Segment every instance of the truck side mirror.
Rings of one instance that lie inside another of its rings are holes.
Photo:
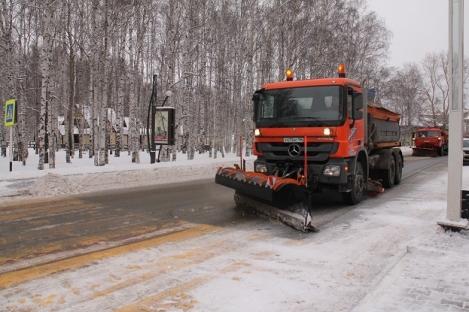
[[[258,115],[258,111],[259,103],[261,99],[261,95],[260,91],[256,91],[253,95],[252,99],[254,107],[253,119],[255,123],[256,122]]]

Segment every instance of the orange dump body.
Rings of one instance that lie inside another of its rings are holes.
[[[368,113],[374,118],[381,120],[399,122],[400,120],[400,114],[391,111],[385,108],[376,106],[369,105],[368,108]]]

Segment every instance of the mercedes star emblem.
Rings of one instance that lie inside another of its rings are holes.
[[[288,148],[288,154],[292,157],[297,157],[299,156],[301,152],[301,148],[299,144],[291,144]]]

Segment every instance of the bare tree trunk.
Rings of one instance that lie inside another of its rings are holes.
[[[48,1],[44,18],[44,27],[42,35],[43,39],[43,45],[40,58],[42,82],[41,91],[41,104],[39,128],[39,159],[38,170],[44,170],[46,134],[46,123],[48,111],[47,110],[48,96],[50,81],[50,68],[52,49],[52,38],[51,21],[54,14],[53,1]]]
[[[85,113],[83,104],[80,104],[80,107],[79,107],[81,111],[79,115],[80,116],[79,123],[78,135],[79,141],[79,159],[81,159],[83,158],[84,140],[84,131],[85,117],[84,115]]]
[[[67,115],[67,142],[66,162],[70,163],[74,153],[74,131],[75,109],[75,95],[76,73],[75,57],[74,48],[74,44],[71,32],[71,5],[69,1],[67,4],[68,9],[67,12],[67,26],[69,49],[69,105]]]
[[[120,57],[119,62],[119,76],[116,83],[117,85],[117,91],[116,89],[118,104],[117,103],[116,122],[116,142],[115,157],[120,157],[120,153],[122,148],[122,132],[124,109],[124,98],[125,94],[124,90],[125,80],[125,64],[123,58]]]
[[[48,93],[48,98],[50,99],[49,104],[49,108],[48,112],[49,116],[48,118],[49,124],[48,129],[49,127],[49,160],[48,158],[49,169],[55,169],[55,158],[57,147],[58,133],[57,128],[58,124],[57,115],[57,102],[52,91],[56,89],[56,84],[57,83],[53,82],[49,84]]]
[[[19,113],[19,128],[17,132],[18,136],[18,160],[22,161],[23,165],[26,165],[26,160],[28,156],[28,150],[26,128],[26,123],[27,113],[26,115],[27,100],[25,94],[25,74],[23,71],[23,65],[21,60],[23,56],[19,54],[18,59],[18,91]]]
[[[132,37],[132,29],[129,32],[129,43],[130,63],[131,71],[130,75],[129,96],[129,139],[128,139],[130,146],[129,151],[131,154],[132,163],[140,163],[139,154],[139,135],[137,127],[137,102],[135,81],[138,77],[137,73],[138,73],[134,59],[132,45],[133,40]]]

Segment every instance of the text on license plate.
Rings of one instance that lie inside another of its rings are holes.
[[[284,143],[302,143],[304,142],[304,138],[302,137],[285,137],[283,140]]]

